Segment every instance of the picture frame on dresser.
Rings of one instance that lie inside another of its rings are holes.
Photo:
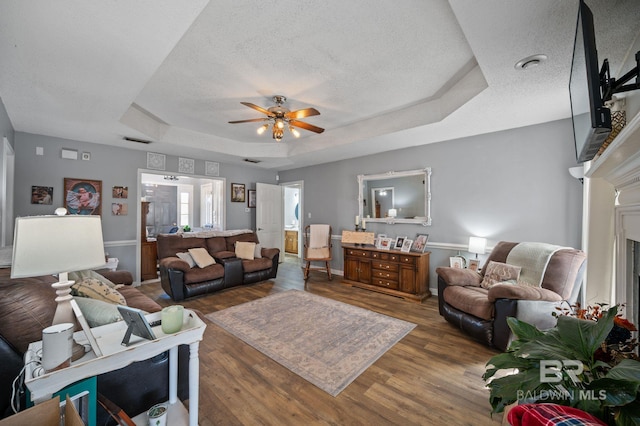
[[[383,250],[390,250],[391,246],[392,246],[393,240],[392,238],[385,237],[383,238],[379,238],[378,240],[378,244],[377,248]]]
[[[407,238],[407,236],[400,236],[396,237],[393,248],[397,250],[400,250],[402,247],[404,243],[404,242]]]
[[[409,239],[405,239],[400,250],[403,252],[410,252],[413,242],[413,240]]]
[[[428,240],[429,234],[417,234],[417,235],[410,250],[411,252],[420,253],[424,253]]]

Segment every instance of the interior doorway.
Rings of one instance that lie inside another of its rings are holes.
[[[284,187],[283,200],[284,221],[282,230],[285,243],[284,253],[286,258],[301,258],[303,255],[303,239],[304,226],[303,181],[297,181],[280,184]]]

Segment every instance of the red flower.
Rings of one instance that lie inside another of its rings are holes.
[[[635,325],[626,319],[620,316],[616,316],[614,319],[614,324],[619,326],[630,331],[637,331],[637,328],[634,326]]]

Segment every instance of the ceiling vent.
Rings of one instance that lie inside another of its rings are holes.
[[[243,161],[250,163],[257,164],[261,162],[260,160],[251,159],[247,158],[246,157]]]
[[[152,142],[153,141],[135,138],[127,137],[126,136],[122,139],[126,141],[133,142],[143,144],[151,144]]]

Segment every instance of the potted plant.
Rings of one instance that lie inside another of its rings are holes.
[[[640,424],[640,402],[637,398],[640,385],[640,363],[636,352],[637,341],[631,338],[630,329],[636,330],[632,323],[620,318],[617,305],[609,309],[595,308],[574,311],[567,315],[558,314],[557,326],[544,332],[525,322],[512,318],[507,319],[509,326],[516,337],[506,352],[496,355],[489,360],[483,377],[489,387],[492,412],[503,412],[506,406],[515,403],[541,403],[546,402],[575,407],[592,414],[608,423],[621,425]]]

